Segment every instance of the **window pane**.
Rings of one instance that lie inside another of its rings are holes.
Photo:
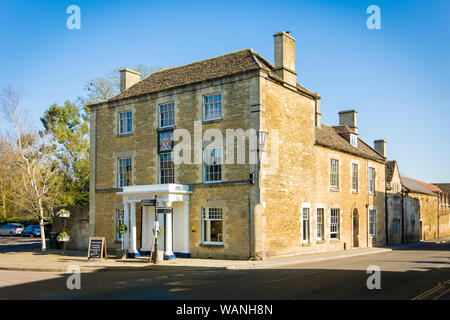
[[[124,159],[119,159],[118,182],[119,187],[129,186],[131,183],[131,158],[122,158]]]
[[[216,182],[222,180],[221,171],[222,173],[222,149],[218,148],[216,149],[208,149],[204,150],[204,157],[203,161],[204,171],[204,176],[205,182]]]
[[[331,213],[330,230],[330,237],[333,239],[338,239],[339,237],[339,209],[331,209]]]
[[[204,96],[204,102],[203,106],[204,112],[204,120],[208,120],[219,119],[221,118],[221,94],[213,94],[215,95]]]
[[[317,209],[317,238],[322,240],[323,238],[323,214],[324,210],[320,208],[321,209]]]
[[[174,103],[170,103],[168,104],[160,105],[160,127],[164,127],[173,126],[174,124]]]
[[[338,188],[339,179],[338,164],[338,160],[332,159],[331,158],[330,165],[330,185],[333,187]]]
[[[202,208],[203,228],[203,242],[212,242],[223,243],[223,223],[222,208],[209,208],[206,210]]]
[[[124,134],[133,132],[132,131],[132,112],[130,111],[126,111],[128,112],[123,112],[119,113],[119,134]]]
[[[160,183],[163,184],[170,183],[174,183],[174,166],[172,153],[163,153],[165,154],[160,154]]]

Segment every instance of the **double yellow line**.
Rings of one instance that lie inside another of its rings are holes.
[[[440,283],[436,286],[429,290],[411,299],[412,300],[437,300],[444,295],[450,292],[450,280],[447,280],[446,282]]]

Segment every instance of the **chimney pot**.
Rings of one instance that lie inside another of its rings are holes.
[[[133,85],[140,81],[141,77],[140,73],[134,70],[126,68],[119,70],[120,74],[120,92],[121,92],[127,89]]]

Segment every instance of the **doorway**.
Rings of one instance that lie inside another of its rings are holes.
[[[352,218],[353,224],[352,222],[353,228],[353,247],[359,247],[359,214],[357,209],[355,208],[353,211]]]

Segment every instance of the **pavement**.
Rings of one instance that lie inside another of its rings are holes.
[[[304,254],[273,258],[259,261],[243,260],[225,260],[211,259],[177,258],[173,260],[163,261],[156,265],[148,262],[148,257],[142,257],[135,259],[118,260],[113,258],[98,261],[94,260],[87,261],[87,251],[72,251],[66,250],[64,256],[61,250],[49,250],[45,253],[41,253],[39,249],[39,239],[0,237],[0,270],[9,271],[54,272],[68,272],[69,266],[77,266],[82,273],[105,271],[169,271],[174,269],[181,270],[186,269],[191,271],[222,270],[266,269],[301,264],[354,257],[389,252],[393,250],[403,250],[430,245],[441,242],[450,242],[449,238],[389,247],[360,248],[343,251]]]

